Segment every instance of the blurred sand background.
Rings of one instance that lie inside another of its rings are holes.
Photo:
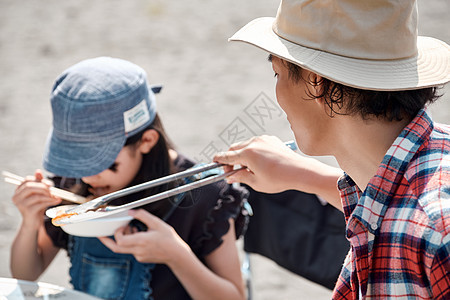
[[[159,111],[169,134],[180,151],[199,161],[209,161],[214,150],[224,150],[235,136],[228,135],[233,129],[241,128],[238,138],[246,138],[254,134],[274,134],[285,140],[293,139],[284,116],[276,105],[273,76],[265,51],[239,43],[228,43],[226,38],[255,17],[275,15],[280,0],[258,0],[236,1],[203,0],[181,1],[144,0],[127,1],[111,0],[45,0],[41,1],[1,0],[0,8],[0,169],[23,175],[32,174],[35,169],[41,167],[41,159],[45,141],[51,122],[51,114],[48,98],[54,80],[64,69],[81,60],[98,56],[111,56],[130,60],[147,70],[150,83],[164,83],[164,90],[157,98]],[[329,299],[332,292],[283,269],[263,257],[251,255],[254,299]],[[20,222],[20,214],[10,200],[15,187],[0,183],[0,277],[10,277],[9,264],[9,247]],[[450,2],[439,0],[419,0],[419,33],[439,38],[450,44]],[[63,251],[39,280],[70,288],[67,274],[68,260]],[[450,94],[447,86],[447,94],[432,107],[433,116],[438,122],[450,123]],[[252,118],[250,113],[262,103],[268,104],[264,118]],[[332,164],[332,159],[324,158]]]

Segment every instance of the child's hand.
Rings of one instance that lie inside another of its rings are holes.
[[[50,206],[56,205],[60,203],[61,199],[51,195],[49,188],[52,184],[45,180],[41,171],[37,169],[34,176],[28,176],[22,184],[16,188],[16,190],[12,198],[12,201],[19,210],[23,218],[22,223],[27,228],[36,230],[43,224],[43,216],[46,209]]]
[[[160,263],[169,264],[177,257],[180,251],[191,251],[189,247],[178,235],[172,227],[157,217],[144,210],[140,209],[134,211],[130,211],[130,215],[144,223],[148,227],[147,231],[136,232],[136,230],[130,230],[128,226],[120,228],[116,231],[114,236],[115,240],[105,237],[99,238],[102,243],[114,252],[130,254],[134,255],[137,260],[142,263]]]

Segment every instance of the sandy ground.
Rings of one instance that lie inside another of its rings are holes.
[[[2,137],[0,144],[0,169],[23,175],[30,174],[41,165],[41,155],[51,119],[48,97],[53,81],[62,70],[83,59],[99,56],[112,56],[127,59],[146,69],[151,83],[162,83],[166,86],[158,99],[159,110],[170,136],[181,151],[199,161],[210,161],[214,150],[224,150],[231,141],[261,134],[274,134],[285,140],[293,139],[284,115],[275,103],[274,81],[266,53],[258,49],[238,43],[228,43],[227,39],[238,29],[252,19],[261,16],[275,16],[279,0],[220,1],[216,0],[169,1],[69,0],[24,1],[16,0],[1,0],[0,5],[0,130]],[[254,299],[329,299],[330,291],[280,268],[265,258],[252,256]],[[9,264],[9,247],[20,222],[20,215],[10,199],[15,187],[0,183],[1,200],[0,205],[0,277],[10,277]],[[420,34],[433,36],[450,43],[449,1],[433,0],[420,0]],[[61,252],[40,280],[69,288],[66,255]],[[450,92],[431,108],[435,119],[440,122],[450,123]],[[266,103],[269,109],[264,120],[252,117],[251,111],[260,103]],[[227,135],[234,128],[241,128],[237,136]]]

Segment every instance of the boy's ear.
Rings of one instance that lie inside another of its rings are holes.
[[[321,76],[315,73],[311,72],[310,76],[309,74],[309,79],[312,86],[312,94],[313,92],[316,99],[317,101],[317,96],[321,94],[322,92],[322,88],[321,84],[322,78]]]
[[[151,149],[155,146],[159,139],[159,134],[156,130],[152,129],[147,129],[143,134],[140,143],[139,147],[139,151],[143,154],[145,154],[149,153]]]
[[[325,108],[325,102],[323,98],[318,96],[322,94],[322,87],[321,83],[323,78],[319,75],[314,73],[311,73],[310,78],[311,82],[310,80],[312,86],[311,91],[314,94],[315,102]]]

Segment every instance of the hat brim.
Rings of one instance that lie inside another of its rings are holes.
[[[372,90],[390,91],[415,89],[441,85],[450,81],[450,47],[440,40],[428,37],[418,37],[418,52],[416,56],[397,60],[371,60],[351,58],[301,46],[282,38],[275,33],[272,28],[275,17],[264,17],[253,20],[233,35],[228,41],[236,41],[247,42],[273,54],[331,80],[338,83],[357,88]]]
[[[126,137],[101,141],[85,142],[82,143],[78,142],[63,141],[56,137],[51,130],[47,139],[44,153],[43,166],[45,170],[55,175],[64,177],[79,178],[95,175],[100,173],[110,167],[114,162],[117,156],[123,147],[126,141]]]

